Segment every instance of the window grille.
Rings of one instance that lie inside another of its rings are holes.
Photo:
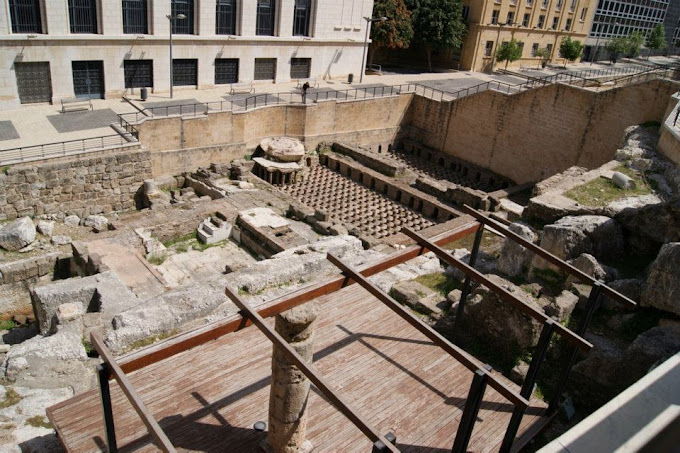
[[[148,34],[148,23],[147,0],[122,0],[123,30],[125,34]]]
[[[257,6],[256,23],[256,34],[259,35],[274,36],[275,12],[275,0],[258,0]]]
[[[94,34],[98,33],[97,8],[97,0],[69,0],[68,4],[69,12],[70,29],[71,33],[87,33]]]
[[[174,19],[172,19],[172,32],[175,34],[194,34],[194,0],[172,0],[171,7],[171,14]],[[180,14],[186,15],[186,19],[179,19],[175,18]]]
[[[311,0],[295,0],[293,26],[293,36],[310,36],[309,30],[311,13]]]
[[[41,19],[40,4],[39,0],[10,0],[9,3],[10,13],[13,33],[43,33]]]
[[[236,0],[217,0],[216,5],[216,34],[227,35],[236,35],[236,25],[237,9]]]

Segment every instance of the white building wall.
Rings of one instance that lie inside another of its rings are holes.
[[[349,73],[359,75],[366,22],[362,17],[371,15],[374,0],[314,0],[309,37],[292,36],[294,0],[278,0],[275,36],[255,36],[256,0],[240,0],[237,22],[237,36],[215,35],[215,16],[216,0],[195,0],[196,35],[173,35],[173,58],[198,58],[198,88],[214,87],[214,58],[239,58],[239,81],[246,82],[254,80],[254,58],[277,58],[276,82],[290,81],[290,58],[312,58],[311,75],[318,78],[346,78]],[[68,0],[43,0],[46,15],[42,25],[48,33],[38,35],[12,34],[7,0],[0,9],[0,91],[0,109],[16,108],[20,105],[13,65],[15,61],[33,62],[46,61],[50,63],[53,101],[74,96],[71,62],[83,60],[103,60],[106,97],[117,97],[125,93],[123,61],[127,59],[153,59],[153,92],[168,92],[170,83],[168,43],[170,0],[149,0],[149,34],[143,36],[123,34],[121,0],[100,0],[99,34],[71,34],[68,19]]]

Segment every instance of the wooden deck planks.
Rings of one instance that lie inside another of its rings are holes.
[[[354,285],[334,294],[319,298],[320,312],[316,341],[315,367],[356,411],[382,432],[395,431],[402,452],[450,451],[473,374],[358,286]],[[254,451],[263,435],[252,430],[254,421],[267,419],[272,344],[254,327],[250,327],[129,374],[130,380],[179,451]],[[100,452],[104,437],[98,392],[92,391],[51,407],[48,412],[66,447],[73,452]],[[319,452],[370,451],[370,441],[315,391],[310,398],[310,419],[308,436]],[[509,420],[512,406],[493,389],[488,387],[470,445],[472,451],[497,451]],[[120,451],[156,451],[142,424],[117,386],[112,384],[112,395]],[[524,418],[520,432],[541,418],[534,414]]]

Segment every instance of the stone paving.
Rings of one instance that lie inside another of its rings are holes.
[[[11,121],[0,121],[0,141],[18,139],[19,135],[16,129]]]
[[[404,227],[420,230],[434,225],[434,222],[388,198],[322,166],[315,166],[302,182],[291,185],[284,185],[279,188],[303,203],[316,209],[321,210],[344,223],[349,223],[355,226],[360,230],[379,239],[396,234]]]
[[[49,116],[47,118],[56,130],[60,133],[71,132],[85,130],[97,129],[109,127],[111,123],[118,123],[118,116],[111,108],[91,111],[61,113]]]

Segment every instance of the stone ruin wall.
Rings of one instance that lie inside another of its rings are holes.
[[[36,216],[46,214],[68,213],[83,216],[94,214],[135,209],[135,194],[142,184],[143,180],[151,177],[151,162],[149,154],[137,146],[132,149],[99,152],[72,157],[12,166],[0,173],[0,220],[8,220],[24,216]]]
[[[483,167],[509,178],[518,183],[534,182],[576,165],[593,168],[610,160],[621,143],[626,127],[650,121],[662,121],[670,96],[680,88],[680,83],[663,80],[654,80],[598,92],[560,84],[508,96],[494,91],[487,91],[448,103],[442,103],[417,96],[411,104],[405,123],[404,134],[410,138],[429,146]]]
[[[661,122],[660,134],[658,144],[658,151],[662,153],[667,158],[676,164],[680,166],[680,129],[673,124],[677,113],[677,109],[680,108],[680,94],[678,95],[673,95],[670,100],[664,118]]]
[[[314,149],[322,142],[339,142],[359,143],[377,148],[381,146],[385,149],[396,140],[412,96],[412,94],[348,102],[325,101],[307,106],[275,106],[260,108],[243,113],[219,112],[196,118],[181,118],[177,117],[150,119],[136,126],[139,131],[140,140],[151,153],[153,172],[154,176],[178,174],[215,163],[226,163],[243,156],[254,149],[262,138],[274,136],[288,136],[302,140],[308,149]]]

